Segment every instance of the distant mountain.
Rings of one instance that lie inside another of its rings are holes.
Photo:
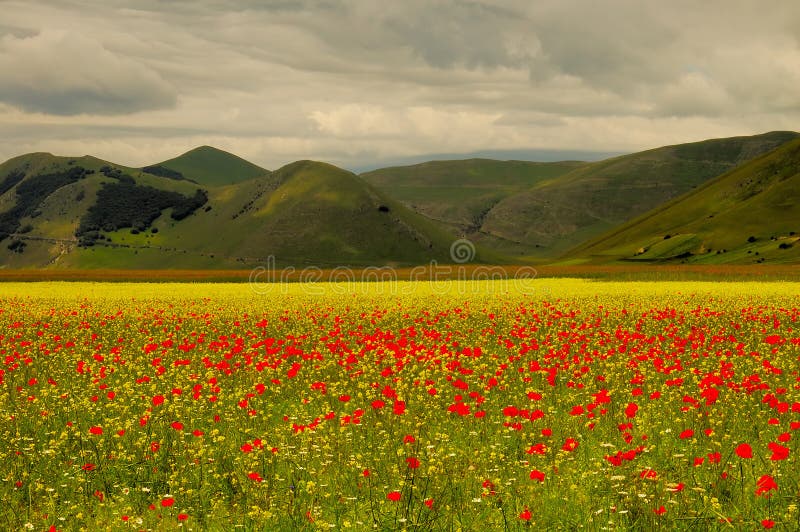
[[[456,235],[475,235],[483,225],[486,214],[500,201],[526,191],[536,184],[557,178],[587,163],[573,161],[544,163],[523,161],[502,161],[486,159],[434,161],[408,166],[385,168],[362,174],[362,178],[415,211],[445,225]]]
[[[165,177],[191,180],[205,186],[217,186],[237,183],[265,175],[268,171],[233,154],[208,146],[201,146],[172,159],[143,168],[144,171]]]
[[[567,161],[549,163],[479,159],[435,161],[420,164],[380,169],[362,174],[363,178],[415,211],[440,223],[454,235],[467,237],[498,252],[511,256],[524,256],[547,260],[640,214],[701,185],[710,179],[798,137],[796,132],[773,132],[756,136],[721,139],[664,147],[590,163]]]
[[[598,262],[621,260],[643,262],[660,262],[665,261],[713,264],[726,263],[790,262],[800,261],[800,138],[707,182],[693,191],[660,206],[623,225],[572,250],[569,257]]]
[[[158,175],[89,157],[69,158],[37,153],[18,157],[0,165],[0,266],[11,267],[107,268],[232,268],[263,264],[273,255],[277,265],[366,266],[425,264],[431,260],[450,263],[449,250],[453,237],[425,218],[389,198],[352,173],[324,163],[300,160],[271,173],[218,150],[202,148],[159,166],[180,172],[182,177]],[[207,168],[193,167],[205,158],[214,164]],[[494,255],[486,254],[484,260],[494,261]],[[258,175],[243,181],[247,173]]]
[[[554,179],[539,182],[525,192],[506,197],[486,213],[478,233],[518,243],[520,248],[540,257],[553,257],[697,187],[717,176],[798,137],[796,132],[773,132],[756,136],[721,139],[664,147],[584,165]]]
[[[507,150],[494,149],[496,150],[483,150],[465,153],[430,153],[392,159],[377,160],[349,165],[348,169],[360,174],[391,167],[399,167],[412,166],[433,161],[452,161],[476,159],[486,159],[500,161],[534,161],[544,163],[566,161],[581,161],[594,162],[625,154],[624,152],[603,152],[583,150],[511,149]]]
[[[276,266],[383,266],[452,262],[449,246],[464,235],[477,244],[476,262],[501,263],[529,260],[587,262],[631,261],[746,262],[800,260],[796,221],[800,219],[800,135],[790,132],[773,133],[671,146],[591,163],[569,161],[544,163],[482,159],[440,161],[376,170],[360,176],[323,162],[298,161],[271,172],[229,153],[205,145],[165,162],[134,169],[92,157],[60,157],[45,153],[26,154],[0,164],[0,268],[208,269],[245,268],[266,264],[271,256]]]

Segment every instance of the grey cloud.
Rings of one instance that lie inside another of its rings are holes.
[[[407,9],[401,12],[389,13],[382,22],[383,28],[395,34],[398,43],[409,47],[429,64],[437,68],[448,68],[461,65],[471,69],[504,66],[518,67],[527,64],[540,47],[536,36],[524,31],[526,24],[517,13],[477,2],[454,2],[431,3],[427,9],[417,4],[420,9]]]
[[[800,2],[775,2],[768,8],[747,0],[676,0],[668,2],[561,0],[237,0],[44,0],[40,2],[0,0],[3,8],[0,41],[0,103],[57,117],[9,113],[0,104],[0,127],[24,129],[26,138],[65,142],[71,136],[82,138],[86,147],[104,138],[117,142],[114,153],[130,151],[132,159],[169,136],[172,146],[184,146],[181,137],[208,144],[220,137],[241,154],[257,154],[268,167],[297,156],[357,162],[359,157],[403,157],[425,152],[490,149],[567,148],[608,151],[790,127],[800,120],[800,67]],[[0,153],[14,153],[14,138],[1,136]]]
[[[112,53],[100,43],[81,33],[61,31],[46,31],[22,38],[7,34],[0,39],[0,71],[7,73],[0,78],[0,100],[30,112],[43,112],[57,115],[90,114],[122,114],[174,106],[177,100],[176,90],[149,67],[123,55]]]

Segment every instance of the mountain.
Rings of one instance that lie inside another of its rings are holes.
[[[179,165],[163,163],[164,168],[181,171],[181,177],[159,175],[89,157],[58,157],[48,154],[29,154],[0,164],[0,265],[7,267],[110,268],[242,268],[267,263],[268,257],[275,257],[276,265],[367,266],[425,264],[432,260],[449,263],[451,236],[429,221],[381,193],[354,174],[324,163],[300,160],[273,172],[258,169],[258,176],[238,182],[244,171],[256,171],[225,152],[203,148],[178,158]],[[201,160],[198,156],[214,158],[214,172],[192,170],[189,162]],[[495,261],[495,255],[479,253],[478,259]],[[211,184],[212,176],[229,184]]]
[[[568,256],[596,262],[605,262],[617,260],[644,262],[675,261],[704,264],[776,262],[797,262],[800,258],[800,157],[800,139],[796,139],[708,182],[694,190],[572,250]]]
[[[191,180],[204,186],[213,186],[233,184],[249,180],[267,174],[268,171],[233,154],[208,146],[201,146],[172,159],[143,168],[143,171],[170,178]]]
[[[385,168],[361,174],[366,181],[420,214],[442,223],[456,235],[465,234],[474,237],[483,224],[486,214],[502,200],[526,191],[536,184],[557,178],[588,163],[572,161],[552,162],[545,163],[522,161],[502,161],[486,159],[432,161],[414,165]],[[502,248],[500,241],[495,247]]]
[[[530,149],[497,149],[493,150],[482,150],[464,153],[453,152],[449,153],[427,153],[389,159],[367,159],[352,164],[347,167],[358,174],[362,174],[390,167],[404,167],[417,165],[433,161],[447,161],[479,159],[501,161],[519,161],[523,162],[534,161],[541,163],[568,161],[598,161],[625,154],[625,152],[605,152],[584,150]]]
[[[472,240],[504,252],[547,258],[557,256],[575,246],[701,185],[710,179],[798,137],[796,132],[773,132],[756,136],[721,139],[664,147],[586,164],[576,164],[565,174],[565,167],[538,167],[553,172],[550,176],[530,174],[532,184],[524,191],[507,193],[501,188],[505,176],[501,173],[488,178],[479,172],[470,175],[470,168],[447,164],[437,167],[447,178],[434,177],[433,183],[444,181],[450,188],[432,188],[431,203],[422,203],[416,196],[424,196],[425,188],[414,188],[423,176],[437,174],[425,171],[425,164],[405,171],[410,184],[404,189],[402,174],[379,172],[365,173],[365,178],[389,193],[394,194],[423,214],[444,220],[463,232],[468,220],[475,224],[465,232]],[[487,185],[485,189],[472,189],[482,181]],[[510,174],[520,172],[519,168],[507,167]],[[493,162],[501,167],[517,163]]]
[[[0,268],[201,269],[250,268],[274,260],[275,266],[402,266],[451,261],[450,245],[464,235],[477,244],[477,262],[500,263],[522,260],[589,262],[637,261],[740,262],[800,260],[800,243],[795,244],[800,200],[798,170],[800,134],[775,132],[757,136],[722,139],[666,147],[590,163],[573,162],[541,163],[479,159],[434,162],[377,170],[361,176],[322,162],[298,161],[271,172],[216,148],[200,147],[171,160],[142,168],[131,168],[92,157],[60,157],[45,153],[26,154],[0,164]]]

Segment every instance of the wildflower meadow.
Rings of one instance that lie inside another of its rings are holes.
[[[254,291],[246,284],[7,283],[0,286],[0,528],[11,530],[234,530],[461,530],[800,529],[798,441],[800,434],[800,303],[798,286],[786,283],[618,282],[539,279],[520,291],[488,281],[472,283],[399,283],[390,290],[380,284],[288,284]]]

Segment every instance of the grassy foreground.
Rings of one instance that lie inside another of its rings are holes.
[[[629,283],[544,279],[529,281],[272,285],[198,284],[3,283],[0,295],[0,492],[2,529],[232,529],[235,524],[251,530],[343,529],[474,530],[503,529],[747,529],[800,527],[797,431],[800,427],[798,284],[788,283]]]

